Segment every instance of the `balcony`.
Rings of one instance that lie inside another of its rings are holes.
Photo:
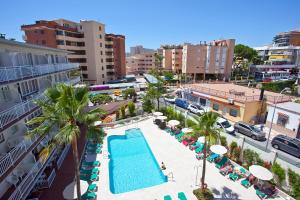
[[[75,69],[79,67],[79,63],[62,63],[60,64],[49,64],[32,66],[28,66],[8,67],[0,67],[0,84],[4,84],[12,82],[31,78],[39,76],[45,75],[62,71],[65,71]]]
[[[79,76],[75,78],[72,78],[69,80],[64,83],[71,85],[74,85],[80,82],[81,81]]]
[[[41,161],[41,159],[35,163],[35,164],[31,169],[26,176],[16,188],[12,194],[10,196],[8,200],[14,200],[25,199],[30,193],[33,188],[37,182],[41,174],[45,168],[49,163],[52,159],[56,153],[56,149],[54,149],[50,154],[50,155],[45,163],[42,159]]]

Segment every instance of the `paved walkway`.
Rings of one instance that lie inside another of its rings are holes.
[[[97,193],[98,199],[121,200],[156,200],[163,199],[164,195],[170,194],[173,199],[177,199],[177,192],[184,192],[189,200],[193,200],[197,198],[191,192],[199,186],[202,168],[202,161],[198,161],[195,157],[195,153],[180,143],[173,137],[168,134],[164,131],[160,130],[157,126],[153,124],[152,119],[149,119],[139,123],[114,129],[106,130],[109,135],[122,135],[126,129],[140,127],[158,163],[164,162],[167,168],[166,173],[172,172],[174,176],[174,181],[170,181],[166,183],[159,185],[130,192],[115,195],[110,192],[109,185],[109,173],[108,164],[109,160],[105,155],[107,151],[107,137],[104,141],[104,154],[98,155],[97,159],[101,161],[100,176],[98,183],[98,191]],[[246,189],[240,183],[240,181],[234,182],[225,177],[220,174],[214,164],[207,162],[206,182],[208,186],[213,192],[216,199],[234,199],[255,200],[259,200],[253,187]],[[197,167],[198,166],[199,173],[197,177]]]

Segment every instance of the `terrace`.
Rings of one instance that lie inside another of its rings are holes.
[[[250,88],[233,84],[219,84],[221,83],[213,84],[204,83],[202,84],[188,84],[183,87],[192,91],[218,97],[228,99],[232,99],[239,102],[245,102],[258,101],[260,96],[260,90],[255,88]],[[281,95],[277,93],[266,91],[264,93],[268,103],[272,103],[273,104],[277,99],[277,103],[287,102],[291,100],[291,97],[286,95]]]

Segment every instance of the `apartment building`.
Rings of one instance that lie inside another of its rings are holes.
[[[126,74],[125,57],[125,36],[109,34],[105,34],[105,25],[101,23],[91,20],[81,20],[79,23],[63,19],[49,21],[43,20],[38,21],[34,24],[26,25],[22,25],[21,29],[26,33],[24,38],[27,43],[35,44],[67,50],[74,53],[68,55],[68,62],[79,63],[82,74],[82,77],[84,81],[90,84],[103,84],[109,80],[115,79]],[[109,63],[105,63],[107,59]],[[116,70],[114,64],[116,63]]]
[[[125,36],[121,35],[107,34],[105,36],[105,46],[106,64],[107,76],[107,80],[111,80],[123,78],[126,74],[126,64],[125,43]]]
[[[200,79],[204,79],[215,78],[228,80],[230,77],[233,59],[234,48],[235,44],[235,39],[228,39],[226,40],[215,40],[207,44],[206,43],[202,44],[184,44],[182,52],[182,73],[192,77],[197,80]]]
[[[148,72],[151,69],[155,68],[155,58],[153,53],[145,53],[141,54],[137,54],[133,56],[126,57],[126,70],[127,74],[141,75]]]
[[[138,46],[130,47],[130,51],[129,56],[133,56],[137,54],[150,53],[154,53],[154,50],[153,49],[145,48],[141,45],[136,45]]]
[[[278,33],[275,37],[274,35],[273,41],[276,46],[300,46],[300,28],[296,29],[291,31]]]
[[[40,157],[40,153],[47,145],[57,132],[57,128],[53,128],[47,135],[36,135],[31,138],[25,137],[26,132],[33,129],[35,127],[26,124],[27,121],[41,114],[41,110],[33,101],[46,98],[43,93],[48,88],[60,82],[71,84],[75,84],[81,81],[79,76],[73,76],[73,71],[78,70],[80,64],[74,63],[69,63],[67,58],[68,52],[63,50],[23,43],[4,39],[0,39],[0,199],[7,199],[11,200],[20,199],[25,199],[34,191],[38,191],[50,187],[69,149],[69,146],[59,146],[51,151],[48,158],[44,160]]]

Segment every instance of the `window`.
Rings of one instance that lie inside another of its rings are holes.
[[[102,39],[102,35],[100,34],[99,33],[99,38]]]
[[[205,106],[206,104],[206,99],[200,98],[200,105]]]
[[[59,30],[57,30],[56,33],[56,35],[63,35],[63,31]]]
[[[249,130],[249,127],[243,124],[240,124],[241,127]]]
[[[56,43],[58,45],[64,45],[65,44],[64,40],[57,40]]]
[[[87,66],[80,66],[80,69],[83,71],[87,71]]]
[[[238,113],[239,112],[235,109],[230,109],[230,113],[229,111],[230,116],[237,117]]]
[[[104,74],[102,74],[102,78],[104,78]]]
[[[103,55],[103,51],[100,51],[100,55]]]
[[[43,34],[44,34],[44,30],[40,30],[40,33]]]
[[[102,47],[102,43],[100,43],[100,47]]]
[[[99,31],[103,30],[102,29],[101,25],[100,27],[99,25]]]
[[[288,116],[284,114],[278,113],[277,124],[281,126],[285,127],[288,121],[289,117]]]
[[[103,59],[101,57],[101,63],[103,63]]]
[[[88,74],[82,74],[82,77],[86,79],[88,78]]]
[[[217,104],[213,104],[213,110],[218,111],[219,109],[219,105]]]

